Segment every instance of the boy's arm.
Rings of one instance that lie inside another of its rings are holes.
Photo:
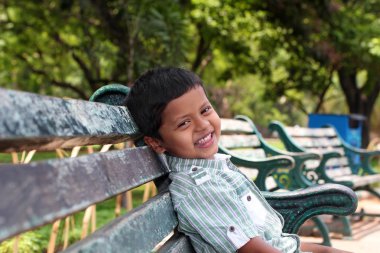
[[[243,246],[238,250],[238,253],[281,253],[281,251],[280,251],[266,243],[261,237],[256,237],[252,238]]]

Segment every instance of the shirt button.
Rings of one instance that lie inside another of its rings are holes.
[[[247,201],[251,201],[251,196],[249,194],[247,197]]]
[[[234,232],[235,230],[234,226],[230,226],[229,229],[230,232]]]
[[[193,172],[197,171],[198,168],[197,167],[193,167],[192,170]]]

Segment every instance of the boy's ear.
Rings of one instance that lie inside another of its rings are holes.
[[[153,149],[156,153],[160,154],[165,152],[167,150],[161,145],[161,141],[156,138],[151,137],[147,136],[144,136],[144,140],[147,145]]]

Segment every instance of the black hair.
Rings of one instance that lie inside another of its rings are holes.
[[[160,128],[162,119],[161,115],[169,102],[181,96],[190,90],[199,86],[203,88],[203,84],[200,78],[195,73],[181,68],[169,67],[157,68],[149,70],[139,77],[134,83],[126,99],[125,105],[126,105],[140,130],[144,135],[161,139],[158,130]]]

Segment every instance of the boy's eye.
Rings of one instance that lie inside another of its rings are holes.
[[[201,112],[203,114],[204,114],[211,111],[212,110],[212,106],[208,105],[210,106],[206,106]]]
[[[185,127],[191,122],[188,120],[186,120],[184,121],[180,123],[179,123],[177,127],[179,128],[184,127]]]

